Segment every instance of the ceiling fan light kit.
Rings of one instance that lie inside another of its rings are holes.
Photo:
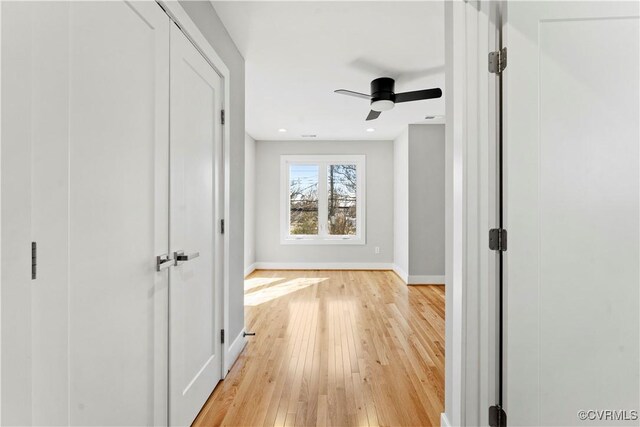
[[[381,112],[391,110],[395,105],[396,104],[392,101],[388,100],[379,100],[375,101],[371,101],[371,109],[377,112]]]
[[[394,79],[387,77],[382,77],[373,80],[370,85],[371,91],[371,95],[361,93],[343,89],[336,90],[335,93],[362,98],[370,100],[371,110],[366,120],[373,120],[378,118],[381,112],[390,110],[394,107],[396,103],[438,98],[442,96],[442,92],[440,88],[436,88],[409,92],[395,93],[395,83]]]
[[[378,78],[372,81],[370,85],[371,91],[371,110],[379,112],[391,110],[395,105],[395,95],[394,91],[395,87],[395,82],[392,78],[382,77],[383,78]]]

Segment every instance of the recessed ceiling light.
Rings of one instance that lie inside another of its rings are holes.
[[[277,132],[283,133],[287,132],[287,129],[281,128],[277,130],[279,131]]]
[[[373,128],[367,128],[366,131],[369,132],[373,132],[376,130]]]

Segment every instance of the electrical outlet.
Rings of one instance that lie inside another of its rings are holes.
[[[376,246],[374,250],[375,252],[375,254],[380,254],[380,247],[378,247]]]

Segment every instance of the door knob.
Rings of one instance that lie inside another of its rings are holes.
[[[161,271],[173,265],[174,265],[174,259],[172,258],[167,254],[162,254],[164,255],[157,256],[156,259],[156,271]]]
[[[194,252],[189,254],[185,254],[184,251],[175,251],[174,254],[175,261],[175,265],[179,265],[178,262],[183,261],[188,261],[193,259],[199,257],[199,252]]]

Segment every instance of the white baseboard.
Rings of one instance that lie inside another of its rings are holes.
[[[406,283],[408,283],[409,279],[409,277],[407,273],[400,267],[398,265],[394,264],[393,267],[393,271]]]
[[[410,275],[408,278],[407,284],[412,285],[445,285],[445,275]]]
[[[245,278],[249,275],[254,271],[256,270],[256,263],[253,263],[247,267],[244,272],[244,276]]]
[[[392,269],[406,284],[411,285],[445,285],[445,275],[410,275],[400,267],[398,265],[394,264]]]
[[[224,375],[225,377],[233,365],[244,348],[247,342],[246,338],[244,335],[245,329],[243,328],[237,337],[230,344],[227,349],[226,356],[224,361],[225,365],[224,370]]]
[[[441,415],[440,421],[441,423],[441,427],[451,427],[451,425],[447,417],[446,413],[442,412]]]
[[[254,264],[256,270],[264,269],[265,270],[392,270],[393,267],[391,263],[320,263],[289,263],[267,262],[257,262]]]

